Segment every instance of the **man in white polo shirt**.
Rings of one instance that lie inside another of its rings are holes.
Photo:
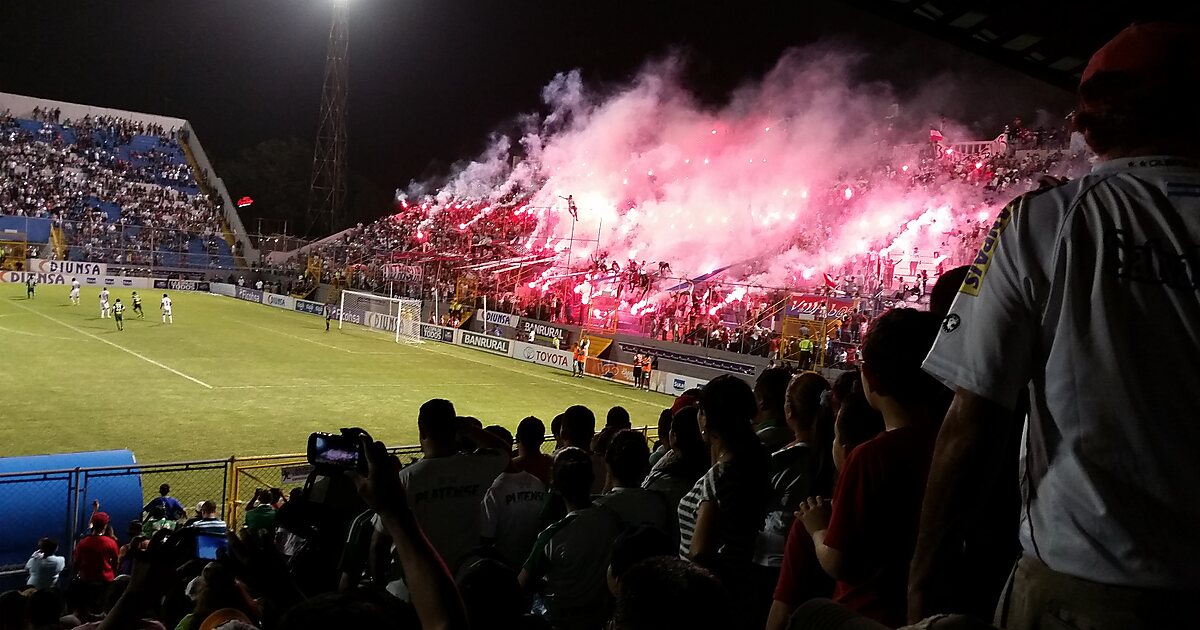
[[[399,474],[409,505],[430,542],[453,573],[479,541],[480,535],[480,505],[485,493],[500,473],[507,467],[510,455],[504,440],[468,422],[460,421],[451,402],[443,399],[432,399],[421,406],[418,418],[419,439],[424,457],[402,469]],[[473,442],[480,449],[473,453],[460,452],[457,438],[460,434]],[[377,520],[377,530],[382,532],[382,527]]]
[[[1200,594],[1200,424],[1200,160],[1200,121],[1192,101],[1200,86],[1200,28],[1168,24],[1130,26],[1096,53],[1083,73],[1076,123],[1101,161],[1079,180],[1020,197],[1001,212],[971,267],[923,367],[957,390],[935,451],[910,582],[910,619],[940,610],[939,594],[954,577],[948,567],[975,501],[997,499],[981,491],[1004,448],[1003,434],[1027,388],[1030,408],[1023,452],[1021,539],[1023,551],[996,616],[1000,626],[1012,628],[1169,628],[1195,625],[1193,597]],[[1139,364],[1139,356],[1153,356],[1153,365]]]

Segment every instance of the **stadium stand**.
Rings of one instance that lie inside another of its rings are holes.
[[[207,158],[184,120],[129,113],[2,94],[0,121],[0,221],[5,229],[21,233],[48,259],[100,262],[136,269],[229,269],[246,266],[240,255],[252,255],[248,239],[219,179],[211,176]]]

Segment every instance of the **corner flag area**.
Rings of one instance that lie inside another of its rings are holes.
[[[311,432],[361,425],[389,445],[417,443],[416,412],[422,402],[437,397],[451,399],[460,413],[514,430],[524,415],[537,415],[548,426],[567,401],[587,405],[600,416],[617,404],[629,410],[634,425],[654,425],[670,397],[596,379],[572,379],[569,373],[443,343],[396,344],[389,335],[355,327],[326,332],[321,318],[203,293],[171,292],[175,323],[163,324],[158,309],[162,291],[142,290],[145,319],[126,309],[124,332],[109,318],[101,319],[95,288],[84,289],[80,306],[71,306],[67,287],[40,285],[34,299],[26,299],[24,285],[0,284],[0,356],[4,356],[8,378],[0,436],[10,456],[129,447],[143,463],[298,451]],[[130,290],[112,289],[112,298],[131,304]]]

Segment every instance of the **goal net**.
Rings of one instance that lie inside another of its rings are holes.
[[[420,343],[421,300],[394,298],[350,290],[342,290],[337,317],[339,330],[348,324],[361,326],[369,329],[392,334],[397,342]]]

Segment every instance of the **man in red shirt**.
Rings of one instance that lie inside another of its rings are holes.
[[[942,386],[919,367],[937,335],[939,321],[936,315],[911,309],[895,309],[885,314],[872,323],[863,345],[862,382],[868,402],[883,416],[885,431],[854,449],[839,474],[832,502],[814,496],[799,506],[800,519],[812,539],[819,564],[836,581],[834,601],[890,627],[905,625],[908,571],[916,539],[922,500],[943,403]]]
[[[105,512],[95,512],[91,520],[91,528],[88,534],[79,541],[74,550],[73,562],[78,580],[89,583],[106,583],[114,580],[119,548],[115,539],[104,534],[110,520]]]

